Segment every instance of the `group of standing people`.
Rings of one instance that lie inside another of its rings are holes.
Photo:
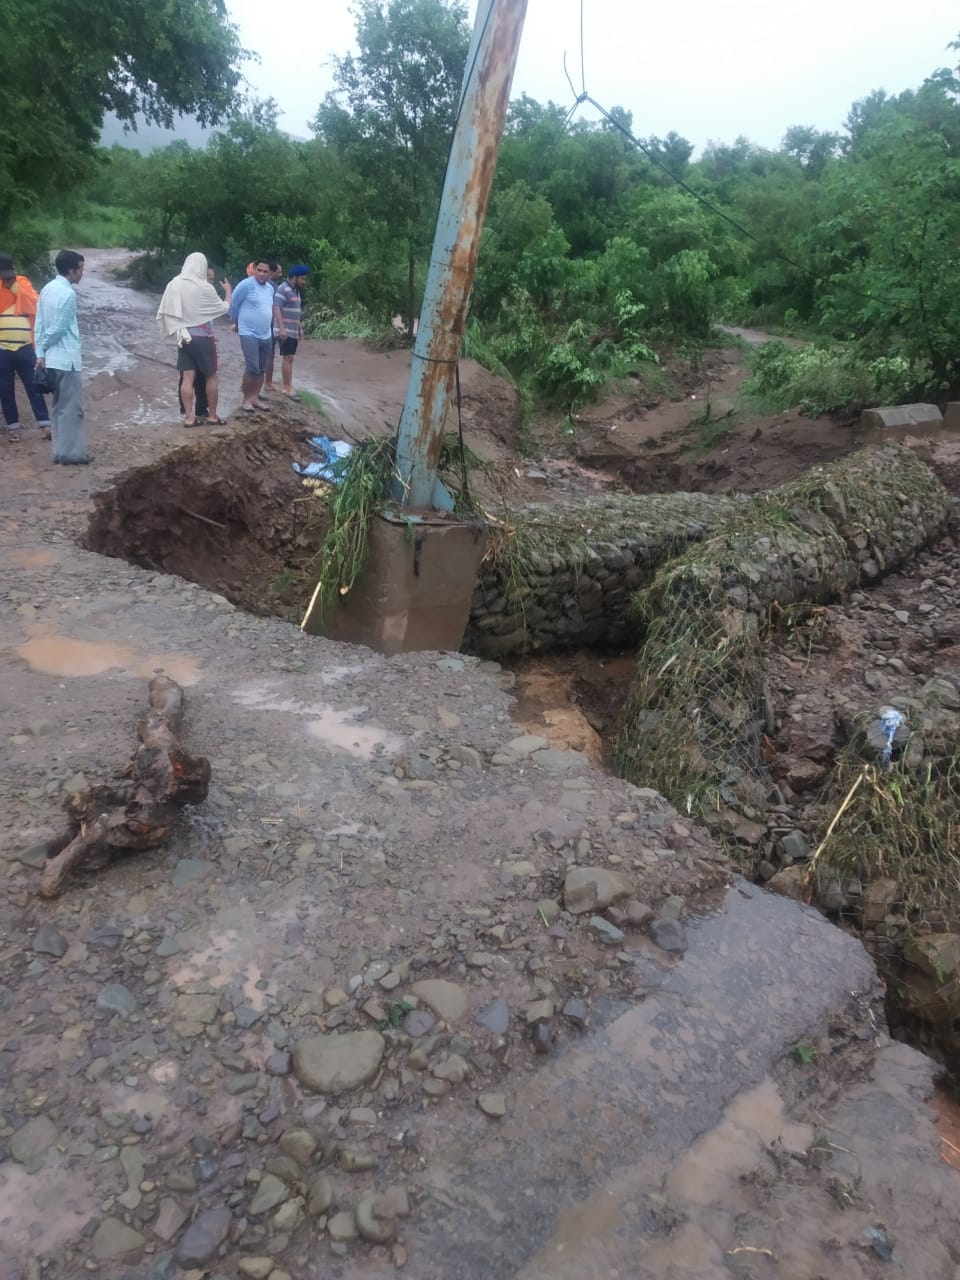
[[[293,386],[293,361],[303,333],[302,314],[303,289],[309,269],[304,263],[292,267],[284,281],[281,264],[266,258],[257,258],[248,265],[246,277],[233,288],[225,278],[222,282],[223,298],[217,291],[204,254],[192,253],[186,258],[180,273],[166,286],[156,317],[165,336],[177,336],[181,412],[185,428],[203,423],[223,425],[218,413],[218,351],[212,322],[227,315],[239,337],[244,363],[241,385],[241,415],[254,415],[271,407],[263,392],[274,391],[273,376],[277,347],[281,358],[281,391],[291,399],[300,400]]]
[[[218,352],[213,322],[227,315],[239,337],[244,359],[241,413],[248,416],[271,407],[263,392],[272,392],[275,355],[278,348],[281,361],[281,392],[294,400],[300,399],[293,386],[293,362],[303,334],[302,298],[309,267],[297,263],[284,280],[280,264],[262,257],[249,264],[246,277],[234,288],[224,278],[222,298],[213,284],[214,275],[202,253],[191,253],[165,290],[156,316],[164,334],[177,337],[181,408],[184,426],[226,425],[219,415]],[[9,443],[17,444],[23,435],[15,388],[19,378],[42,438],[51,440],[54,463],[84,466],[93,460],[87,449],[81,369],[81,344],[75,287],[84,275],[85,258],[75,250],[63,249],[55,257],[56,276],[37,293],[27,276],[18,273],[12,255],[0,251],[0,404]]]
[[[56,276],[37,294],[28,278],[18,273],[12,255],[0,252],[0,406],[5,420],[8,442],[19,443],[23,429],[16,400],[16,379],[21,381],[41,436],[52,441],[53,462],[65,465],[85,465],[93,461],[87,450],[81,372],[81,348],[75,287],[84,274],[84,255],[64,248],[55,258]],[[49,412],[44,394],[50,394]]]

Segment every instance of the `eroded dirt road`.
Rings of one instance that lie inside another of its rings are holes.
[[[0,712],[2,716],[0,984],[0,1276],[28,1278],[310,1280],[410,1275],[420,1280],[749,1277],[882,1276],[893,1261],[909,1280],[956,1280],[959,1175],[939,1160],[929,1061],[885,1037],[876,978],[861,946],[808,909],[730,879],[715,851],[656,795],[606,776],[581,752],[555,749],[512,723],[511,674],[461,655],[426,653],[391,658],[309,637],[277,620],[253,618],[180,578],[138,569],[79,549],[91,494],[124,467],[155,460],[180,442],[171,359],[151,330],[152,303],[115,286],[92,254],[83,313],[93,468],[55,469],[37,438],[0,450]],[[187,743],[213,762],[211,798],[188,815],[166,848],[79,875],[54,903],[35,897],[42,842],[60,827],[63,795],[123,767],[150,674],[161,668],[182,682],[188,693]],[[303,382],[324,395],[347,430],[395,422],[408,357],[319,344],[297,359]],[[573,882],[575,870],[602,891],[592,912]],[[237,356],[223,340],[226,384]]]

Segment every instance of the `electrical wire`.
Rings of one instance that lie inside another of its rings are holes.
[[[582,90],[578,95],[566,67],[566,55],[564,55],[564,71],[575,99],[574,110],[584,103],[591,106],[615,129],[654,165],[661,170],[687,194],[715,216],[723,220],[741,235],[771,253],[772,257],[792,267],[804,279],[815,286],[819,285],[820,279],[811,269],[798,262],[780,249],[763,240],[741,223],[708,200],[664,164],[654,151],[634,135],[586,90],[584,39],[584,0],[580,0],[580,25]],[[847,282],[840,286],[853,295],[871,301],[883,301]],[[900,311],[899,305],[888,302],[892,309]]]

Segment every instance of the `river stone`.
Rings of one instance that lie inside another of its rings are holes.
[[[496,998],[486,1008],[477,1015],[477,1021],[493,1034],[500,1036],[505,1035],[509,1028],[510,1016],[508,1005],[502,998]]]
[[[29,1120],[13,1134],[9,1144],[10,1156],[16,1161],[27,1166],[33,1166],[58,1141],[58,1132],[52,1121],[46,1115],[40,1115]]]
[[[118,983],[111,983],[105,985],[100,991],[96,1000],[96,1005],[99,1009],[119,1014],[125,1019],[137,1012],[139,1007],[136,999],[126,986]]]
[[[271,1174],[266,1174],[261,1180],[250,1204],[249,1211],[251,1217],[266,1213],[280,1205],[289,1195],[288,1189],[282,1180]]]
[[[357,1228],[354,1214],[349,1211],[341,1211],[330,1218],[327,1229],[331,1239],[335,1242],[345,1242],[355,1239],[357,1234]]]
[[[413,1009],[405,1017],[403,1023],[403,1031],[412,1038],[418,1038],[429,1033],[435,1025],[435,1016],[427,1009]]]
[[[268,1256],[250,1256],[239,1259],[238,1264],[238,1269],[244,1276],[251,1277],[251,1280],[266,1280],[275,1268],[273,1258]]]
[[[537,911],[548,928],[559,920],[561,913],[561,906],[556,900],[548,898],[540,900],[537,904]]]
[[[458,1022],[465,1016],[468,1006],[468,997],[466,991],[455,983],[444,979],[424,979],[413,984],[411,989],[414,995],[425,1004],[439,1017],[450,1023]]]
[[[291,1057],[289,1052],[278,1050],[269,1055],[265,1061],[265,1067],[268,1074],[272,1076],[281,1077],[291,1074]]]
[[[139,1252],[143,1249],[145,1242],[144,1236],[117,1218],[107,1217],[101,1221],[93,1238],[92,1245],[93,1257],[99,1261],[107,1261],[126,1257]]]
[[[333,1185],[329,1176],[321,1173],[314,1178],[309,1186],[307,1196],[307,1212],[312,1216],[316,1217],[327,1213],[333,1202],[334,1194]]]
[[[572,769],[584,767],[585,758],[581,752],[574,750],[565,750],[554,748],[549,748],[545,750],[536,751],[530,758],[533,763],[546,772],[553,774],[560,774]]]
[[[189,1226],[176,1247],[175,1258],[179,1266],[183,1268],[201,1266],[214,1257],[220,1247],[227,1239],[232,1221],[232,1214],[229,1208],[222,1206],[202,1213]]]
[[[544,750],[549,747],[549,742],[545,738],[535,735],[523,735],[512,740],[507,744],[506,749],[517,756],[529,756],[534,752]]]
[[[280,1206],[273,1218],[273,1227],[275,1231],[289,1234],[296,1230],[302,1223],[304,1219],[304,1202],[302,1197],[297,1197],[288,1200]]]
[[[630,896],[634,888],[628,876],[602,867],[572,867],[567,872],[564,883],[564,903],[567,909],[576,914],[603,910],[617,900]]]
[[[64,955],[68,948],[68,944],[61,934],[53,926],[44,924],[38,928],[32,943],[32,949],[35,953],[53,956],[58,959]]]
[[[687,949],[687,942],[685,930],[677,920],[667,917],[659,917],[650,922],[648,927],[651,938],[659,948],[671,954],[684,954]]]
[[[314,1035],[300,1041],[293,1047],[292,1058],[294,1074],[303,1086],[316,1092],[328,1094],[355,1088],[371,1079],[378,1069],[385,1050],[385,1041],[378,1032],[370,1030]]]
[[[293,1159],[300,1165],[306,1165],[312,1157],[318,1145],[316,1137],[307,1129],[297,1128],[285,1131],[281,1137],[278,1144],[282,1152]]]
[[[478,1096],[477,1103],[482,1112],[492,1118],[502,1118],[506,1113],[506,1102],[505,1095],[501,1093],[486,1093]]]
[[[395,1233],[397,1228],[396,1215],[391,1213],[389,1204],[384,1197],[374,1191],[363,1196],[357,1204],[355,1215],[356,1226],[362,1238],[372,1243],[383,1244],[389,1241]]]
[[[581,1028],[585,1028],[588,1022],[589,1010],[585,1001],[578,997],[571,997],[565,1003],[562,1010],[563,1016]]]
[[[599,916],[592,916],[589,921],[588,928],[594,938],[603,945],[612,946],[619,946],[624,942],[625,938],[623,931],[616,927],[610,922]]]
[[[153,1232],[162,1240],[170,1242],[177,1234],[189,1215],[173,1197],[167,1197],[160,1201],[158,1214],[152,1228]]]

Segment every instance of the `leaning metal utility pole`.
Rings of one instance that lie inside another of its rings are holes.
[[[329,616],[323,615],[319,586],[304,618],[303,629],[389,653],[428,649],[458,651],[465,633],[478,572],[486,546],[487,527],[483,520],[452,517],[453,499],[437,475],[446,417],[455,387],[456,372],[485,215],[494,176],[527,0],[479,0],[447,170],[408,387],[400,424],[396,452],[397,476],[387,505],[369,520],[367,562],[355,587]]]
[[[456,371],[481,239],[528,0],[479,0],[444,186],[419,325],[413,353],[413,366],[400,422],[396,456],[398,477],[393,497],[407,510],[452,509],[452,498],[436,474],[447,412],[454,392]]]

